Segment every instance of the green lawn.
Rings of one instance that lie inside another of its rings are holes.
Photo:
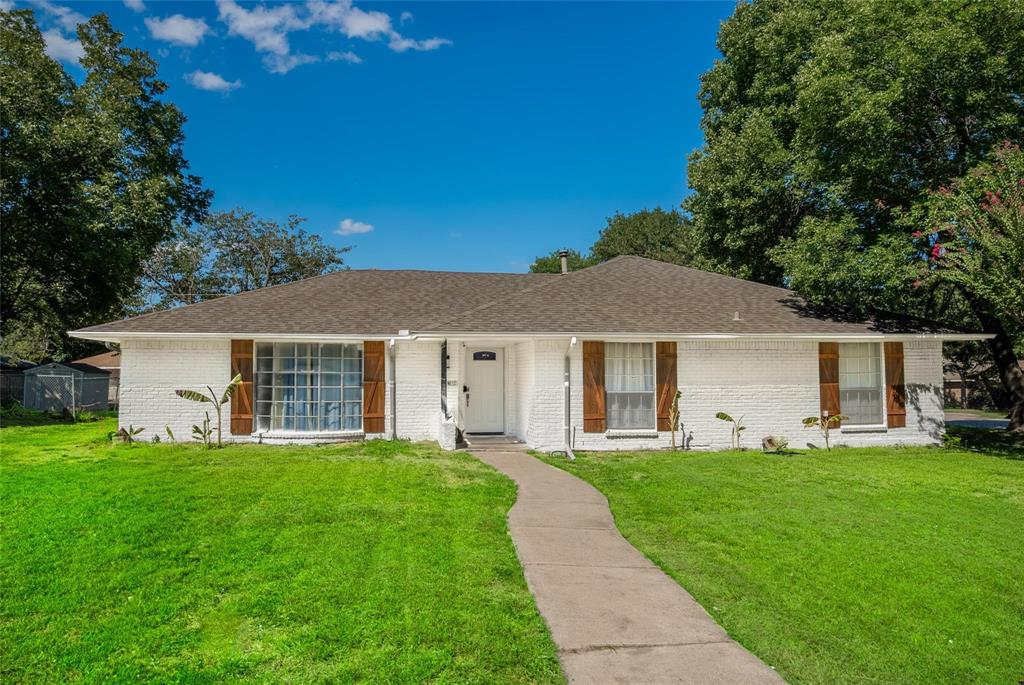
[[[195,445],[111,445],[105,436],[115,423],[109,418],[95,423],[14,426],[0,429],[0,514],[3,520],[0,577],[0,679],[5,683],[265,682],[486,683],[562,682],[553,644],[529,594],[506,529],[506,512],[516,497],[513,484],[470,457],[406,443],[373,442],[343,447],[234,446],[208,452]]]
[[[591,482],[608,496],[619,528],[628,539],[688,589],[734,637],[793,683],[958,683],[1017,683],[1024,678],[1024,460],[1024,446],[1017,452],[1003,442],[994,456],[951,449],[845,449],[766,456],[758,452],[706,453],[587,453],[574,462],[549,457],[550,462]]]

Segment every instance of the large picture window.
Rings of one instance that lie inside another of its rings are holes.
[[[363,353],[361,344],[273,343],[256,343],[256,430],[322,432],[362,429],[362,395]]]
[[[607,425],[609,429],[656,429],[655,402],[655,376],[653,343],[605,343],[605,378]]]
[[[844,425],[877,425],[883,423],[882,402],[882,365],[879,345],[875,343],[840,343],[839,348],[839,365],[840,411],[849,418],[844,421]]]

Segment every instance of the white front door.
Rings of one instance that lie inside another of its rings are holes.
[[[504,366],[502,349],[492,348],[468,348],[466,352],[466,379],[463,397],[464,422],[466,433],[504,433]]]

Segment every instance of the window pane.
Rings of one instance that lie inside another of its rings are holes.
[[[362,348],[359,344],[257,343],[256,402],[257,430],[314,431],[360,430],[362,426]]]
[[[882,423],[882,403],[881,380],[882,368],[879,343],[840,343],[839,351],[840,412],[849,418],[844,423],[848,425],[866,424],[877,425]]]
[[[606,366],[605,373],[607,422],[610,429],[655,428],[654,394],[655,388],[653,343],[605,343]]]

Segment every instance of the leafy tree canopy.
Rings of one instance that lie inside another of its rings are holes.
[[[240,209],[230,211],[211,213],[202,224],[189,227],[179,226],[171,237],[159,244],[144,266],[143,289],[146,306],[160,308],[189,304],[211,298],[290,282],[334,271],[343,266],[343,255],[352,248],[327,246],[319,235],[308,233],[300,227],[305,219],[292,215],[283,226]]]
[[[704,146],[691,155],[687,174],[693,193],[683,204],[692,215],[694,248],[702,266],[775,285],[789,285],[818,304],[837,303],[856,314],[873,308],[926,316],[954,325],[979,326],[996,336],[988,345],[1007,391],[1020,406],[1024,399],[1012,342],[1020,327],[992,288],[977,279],[961,277],[952,288],[920,288],[922,246],[906,221],[938,202],[931,192],[969,175],[1003,140],[1024,140],[1024,5],[1014,0],[939,3],[923,0],[890,3],[862,0],[766,0],[740,5],[720,31],[718,44],[723,56],[701,79]],[[997,256],[995,241],[962,246],[972,267]]]
[[[157,66],[147,53],[122,46],[122,35],[113,30],[106,16],[100,13],[77,28],[84,51],[84,77],[78,83],[44,52],[44,42],[31,10],[0,11],[0,221],[4,225],[0,242],[0,308],[3,312],[0,333],[6,337],[42,333],[49,342],[53,356],[62,356],[75,345],[63,335],[67,329],[93,324],[119,314],[135,289],[143,262],[176,223],[188,224],[204,217],[211,197],[198,178],[189,174],[183,150],[185,116],[175,106],[160,99],[167,86],[156,78]]]
[[[575,251],[570,251],[569,264],[570,270],[576,270],[622,255],[631,255],[680,264],[688,264],[694,261],[688,221],[682,213],[675,209],[666,211],[657,206],[654,210],[644,209],[631,214],[617,213],[610,217],[587,256]],[[557,249],[548,255],[537,258],[531,267],[531,272],[560,272],[560,262]]]

